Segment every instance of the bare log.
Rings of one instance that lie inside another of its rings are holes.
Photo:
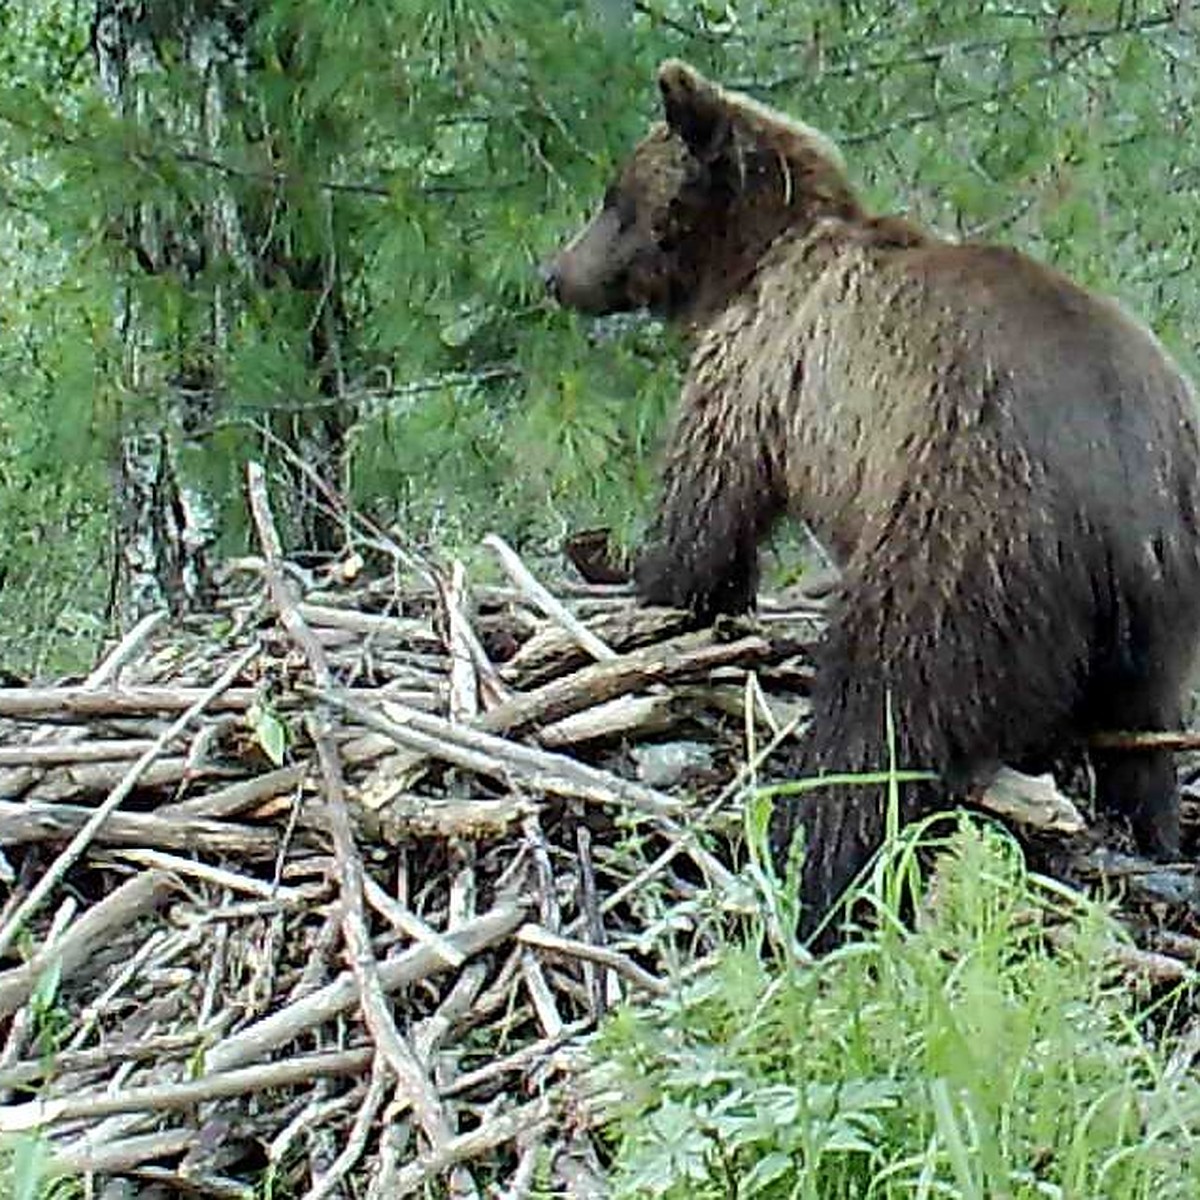
[[[689,634],[587,667],[531,692],[517,696],[481,717],[479,727],[495,733],[516,733],[532,725],[557,722],[577,712],[651,686],[694,677],[732,663],[751,667],[769,659],[774,652],[772,644],[762,637],[745,637],[732,642],[718,642],[712,629]]]
[[[180,815],[168,817],[158,814],[116,812],[108,817],[95,836],[96,844],[124,846],[147,846],[176,850],[196,850],[210,853],[241,854],[254,859],[272,856],[278,849],[280,837],[273,831]],[[93,809],[80,806],[0,801],[0,845],[63,840],[80,830],[93,815]]]

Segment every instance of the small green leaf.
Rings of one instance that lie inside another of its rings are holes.
[[[13,1152],[12,1171],[13,1200],[36,1200],[40,1193],[47,1156],[46,1145],[41,1139],[34,1137],[22,1137],[15,1144]]]
[[[276,766],[283,765],[290,740],[289,728],[270,707],[262,704],[253,704],[247,712],[247,719],[257,742],[270,761]]]
[[[741,1192],[748,1196],[768,1190],[770,1186],[794,1168],[791,1156],[778,1151],[768,1153],[758,1160],[745,1178],[740,1183]]]

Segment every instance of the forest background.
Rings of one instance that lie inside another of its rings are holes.
[[[556,309],[544,298],[535,267],[598,201],[614,168],[656,113],[654,66],[674,54],[835,136],[872,206],[911,213],[949,235],[1009,241],[1117,298],[1148,321],[1194,374],[1200,325],[1196,38],[1190,3],[768,2],[414,0],[10,0],[0,3],[0,653],[0,668],[22,677],[77,670],[107,633],[149,608],[202,605],[218,564],[249,549],[242,479],[248,457],[266,461],[288,547],[336,557],[350,536],[313,490],[313,471],[416,548],[469,553],[493,529],[535,555],[554,552],[566,531],[602,524],[634,542],[651,503],[655,453],[676,387],[681,346],[654,321],[584,321]]]

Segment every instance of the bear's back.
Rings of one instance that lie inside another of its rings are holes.
[[[965,244],[922,247],[893,255],[888,268],[913,279],[927,318],[952,355],[963,387],[956,402],[1006,427],[1006,434],[1046,476],[1048,491],[1075,512],[1103,524],[1139,519],[1157,527],[1200,521],[1200,423],[1191,386],[1150,330],[1108,298],[1090,292],[1063,275],[1009,248]]]
[[[1200,424],[1191,387],[1151,332],[1114,303],[1010,248],[929,239],[906,245],[855,240],[851,229],[842,245],[826,230],[818,241],[780,247],[748,292],[715,327],[695,362],[702,390],[785,417],[788,489],[796,514],[808,519],[836,557],[846,560],[872,523],[883,523],[916,488],[945,492],[944,503],[1006,510],[1005,525],[1013,534],[1023,520],[1077,534],[1126,560],[1131,570],[1144,561],[1146,545],[1165,547],[1159,568],[1178,583],[1200,584],[1193,531],[1200,526]]]

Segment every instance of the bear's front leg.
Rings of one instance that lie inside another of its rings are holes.
[[[753,406],[706,387],[702,378],[688,383],[666,461],[660,510],[648,544],[634,569],[638,593],[644,602],[690,609],[704,621],[718,614],[743,612],[753,605],[758,585],[758,543],[785,505],[774,460],[777,448],[767,442]]]

